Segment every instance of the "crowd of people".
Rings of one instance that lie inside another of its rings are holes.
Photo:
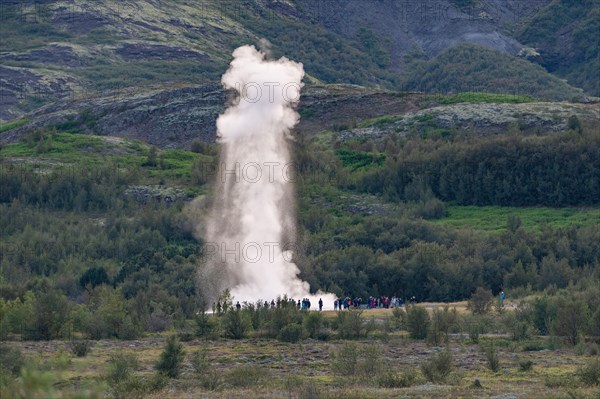
[[[352,298],[349,296],[343,298],[339,298],[334,301],[334,310],[345,310],[351,308],[365,308],[369,309],[380,308],[392,308],[404,306],[404,300],[395,296],[390,297],[386,296],[375,297],[371,295],[364,303],[362,297],[358,297]],[[416,298],[412,296],[409,301],[412,303],[416,302]]]
[[[364,302],[362,297],[355,297],[355,298],[348,296],[338,298],[333,302],[334,310],[339,311],[350,309],[361,309],[390,308],[401,307],[405,304],[403,299],[395,296],[390,297],[386,296],[375,297],[371,296]],[[312,305],[309,298],[298,299],[297,301],[291,298],[284,297],[284,298],[279,297],[276,299],[272,299],[270,302],[266,301],[261,301],[257,302],[257,307],[272,308],[278,308],[290,306],[294,306],[301,310],[310,311]],[[219,313],[226,312],[229,306],[225,303],[223,304],[219,301],[212,305],[213,313]],[[318,301],[318,310],[322,312],[324,303],[321,297]],[[242,305],[238,300],[234,306],[238,310],[242,308]],[[411,303],[416,303],[416,299],[413,295],[408,301]]]

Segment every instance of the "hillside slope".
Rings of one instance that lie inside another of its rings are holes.
[[[231,51],[240,44],[257,43],[264,37],[271,42],[273,56],[285,55],[303,63],[310,82],[359,84],[365,86],[398,89],[415,86],[420,79],[418,69],[410,69],[415,64],[405,61],[407,55],[428,60],[461,43],[479,44],[475,56],[492,65],[502,52],[514,72],[527,82],[544,81],[545,90],[527,93],[536,97],[562,99],[552,93],[574,93],[573,89],[554,79],[543,69],[533,69],[530,61],[514,58],[524,46],[511,36],[528,16],[535,15],[548,1],[542,0],[525,7],[496,1],[472,3],[448,0],[416,3],[407,1],[328,2],[305,0],[282,0],[168,1],[161,0],[129,1],[102,0],[76,2],[50,0],[33,4],[16,1],[3,2],[0,28],[0,121],[12,120],[59,99],[77,100],[109,96],[126,88],[155,90],[155,85],[179,82],[196,85],[217,82],[229,62]],[[498,70],[491,69],[481,75],[475,85],[498,81]],[[434,85],[426,89],[438,92],[446,90],[445,86]],[[500,83],[491,91],[502,91],[504,85]]]

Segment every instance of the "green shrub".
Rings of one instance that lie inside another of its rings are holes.
[[[361,337],[366,336],[368,332],[366,323],[362,316],[363,312],[360,310],[347,310],[349,311],[338,312],[337,317],[337,326],[339,339],[355,339]]]
[[[161,353],[160,358],[155,367],[158,372],[167,376],[170,378],[178,378],[185,355],[182,344],[177,341],[176,335],[172,335],[167,338],[165,350]]]
[[[135,355],[126,353],[119,353],[111,355],[108,364],[108,373],[106,377],[107,381],[111,384],[119,383],[128,379],[139,366],[138,358]]]
[[[226,337],[234,339],[241,339],[245,337],[250,329],[251,325],[250,321],[245,313],[239,310],[235,309],[229,309],[221,319],[222,327],[224,333]]]
[[[196,331],[196,336],[201,337],[210,337],[214,334],[217,329],[217,320],[215,316],[211,316],[207,314],[203,309],[195,317]]]
[[[224,383],[224,378],[223,373],[219,370],[209,368],[209,369],[204,372],[199,376],[200,384],[204,389],[211,391],[215,391],[221,388]]]
[[[288,398],[309,399],[319,399],[321,395],[319,388],[314,382],[310,380],[306,381],[295,375],[293,375],[285,379],[284,384],[285,390]]]
[[[443,310],[434,309],[434,310],[431,316],[431,321],[427,335],[427,342],[433,345],[438,345],[448,342],[450,332],[457,322],[459,316],[454,308],[451,312],[448,306],[445,306]]]
[[[492,293],[488,290],[479,286],[468,301],[468,308],[475,314],[485,314],[490,310],[493,298]]]
[[[19,375],[21,370],[25,363],[24,358],[21,352],[18,348],[4,344],[0,344],[0,374],[5,373],[9,373],[15,376]]]
[[[578,370],[577,374],[582,383],[586,385],[600,385],[600,357],[596,357],[588,362],[586,365]]]
[[[208,350],[205,346],[192,354],[191,359],[191,363],[194,370],[198,375],[202,375],[208,370],[210,365],[207,358]]]
[[[51,290],[36,295],[33,305],[33,312],[32,319],[28,320],[28,327],[24,332],[24,338],[32,340],[47,340],[59,338],[66,323],[71,304],[63,294],[53,290]]]
[[[343,344],[338,350],[334,352],[332,358],[331,367],[335,374],[346,376],[355,375],[357,371],[358,357],[358,347],[355,343],[349,342]]]
[[[265,369],[252,365],[243,365],[245,366],[240,366],[233,369],[227,374],[225,379],[227,383],[236,388],[246,388],[260,385],[267,377],[269,375]]]
[[[484,351],[486,359],[487,368],[494,372],[498,372],[500,369],[500,363],[499,359],[498,350],[493,342],[485,347],[484,346]]]
[[[519,370],[522,372],[527,372],[532,370],[533,366],[533,362],[531,360],[528,360],[524,361],[520,361],[519,364]]]
[[[476,322],[469,324],[469,337],[472,343],[477,344],[479,343],[479,337],[483,330],[483,326],[479,322]]]
[[[299,387],[298,394],[298,399],[317,399],[321,398],[320,388],[312,381],[307,381]]]
[[[398,307],[394,307],[392,311],[391,325],[397,330],[399,330],[405,325],[406,319],[406,313],[403,308]]]
[[[515,321],[509,324],[509,330],[511,334],[512,341],[521,341],[530,338],[532,335],[532,326],[528,322],[524,321],[515,320]]]
[[[381,348],[375,345],[369,345],[360,352],[362,359],[359,363],[358,368],[360,373],[364,376],[368,378],[374,375],[378,375],[383,367],[382,356],[382,352]]]
[[[134,375],[130,375],[125,379],[117,383],[111,385],[109,388],[110,397],[117,399],[144,399],[151,393],[163,389],[166,385],[168,381],[168,377],[162,374],[158,373],[148,378],[144,378]]]
[[[582,301],[569,298],[570,299],[561,299],[558,305],[556,316],[551,325],[553,334],[557,336],[565,337],[566,341],[572,345],[576,345],[582,332],[586,325],[589,317],[589,309],[586,303]]]
[[[427,336],[430,322],[430,318],[428,313],[425,308],[413,305],[413,306],[408,307],[407,314],[407,328],[411,338],[416,339],[425,339]]]
[[[92,346],[91,342],[87,340],[74,340],[76,341],[71,341],[69,345],[71,351],[75,356],[80,357],[85,357],[89,352]]]
[[[384,388],[404,388],[412,386],[414,384],[417,377],[415,370],[408,370],[404,372],[397,372],[387,371],[378,375],[377,380],[378,386]]]
[[[445,350],[433,356],[428,360],[420,365],[422,373],[427,380],[434,383],[443,383],[449,375],[453,368],[453,360],[451,352],[449,350]]]
[[[302,337],[303,330],[301,325],[293,323],[294,324],[289,324],[282,328],[279,333],[277,337],[278,341],[286,342],[295,343],[299,341]]]
[[[569,129],[577,132],[580,133],[584,130],[581,123],[577,115],[572,115],[568,118],[568,122],[567,124]]]
[[[307,333],[310,338],[317,339],[321,332],[322,327],[323,323],[323,314],[319,312],[310,312],[305,314],[303,318],[303,326]]]

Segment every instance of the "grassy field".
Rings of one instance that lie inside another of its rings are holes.
[[[329,341],[303,340],[294,344],[257,337],[239,340],[206,340],[194,339],[183,343],[185,354],[182,372],[178,378],[169,380],[163,389],[141,396],[125,396],[167,399],[196,398],[358,398],[519,398],[523,399],[554,398],[597,398],[600,393],[599,387],[582,385],[577,378],[577,371],[595,357],[579,353],[573,348],[554,347],[544,338],[534,338],[530,343],[516,342],[498,337],[481,337],[478,344],[472,343],[467,334],[454,336],[447,347],[452,355],[452,372],[442,381],[431,383],[425,378],[420,366],[444,349],[407,338],[406,334],[390,331],[371,338],[349,342],[334,339]],[[37,363],[45,373],[45,378],[53,380],[52,386],[56,393],[86,389],[98,392],[110,392],[111,388],[103,379],[109,372],[109,358],[117,353],[134,355],[139,360],[133,374],[142,381],[150,381],[163,347],[166,333],[132,341],[99,340],[93,342],[93,347],[87,357],[73,357],[66,341],[34,342],[12,342],[30,359]],[[339,369],[350,361],[338,356],[340,349],[348,345],[358,354],[357,372],[347,375]],[[495,373],[488,368],[484,348],[493,343],[498,351],[499,368]],[[199,374],[193,366],[193,354],[199,351],[206,354],[206,369]],[[384,376],[391,373],[407,376],[397,387],[386,386]],[[387,312],[377,311],[371,315],[380,323],[384,323]],[[529,370],[521,365],[531,361]]]
[[[534,207],[519,208],[515,207],[481,206],[448,206],[448,217],[436,221],[433,223],[459,228],[468,228],[493,233],[505,232],[507,228],[507,220],[509,215],[515,215],[521,220],[523,228],[530,231],[539,232],[544,225],[554,228],[560,228],[574,226],[600,225],[600,209],[592,208],[556,208]]]
[[[80,166],[86,168],[113,163],[121,168],[141,171],[140,177],[151,182],[169,180],[180,185],[191,185],[191,178],[192,166],[195,161],[210,162],[212,157],[178,149],[169,149],[157,151],[157,166],[150,166],[146,165],[150,149],[150,145],[137,141],[132,141],[120,138],[107,136],[99,136],[61,132],[54,132],[44,137],[43,141],[33,142],[24,141],[6,146],[0,150],[0,158],[24,160],[28,160],[35,163],[42,159],[44,165],[52,164],[56,166]]]
[[[22,118],[24,119],[20,119],[9,122],[4,123],[0,123],[0,133],[2,133],[15,128],[23,125],[27,123],[28,119],[26,118]]]

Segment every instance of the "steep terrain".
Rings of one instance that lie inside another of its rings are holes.
[[[308,82],[345,83],[374,87],[442,92],[479,90],[515,93],[514,87],[506,84],[506,71],[519,78],[523,94],[546,99],[586,99],[582,93],[532,64],[536,61],[596,95],[593,68],[597,53],[593,38],[596,4],[586,5],[585,13],[570,16],[577,29],[567,42],[545,42],[538,26],[538,14],[546,15],[558,1],[541,0],[533,2],[432,0],[422,2],[386,0],[346,1],[289,0],[163,1],[122,1],[106,0],[74,2],[52,0],[34,3],[3,1],[0,29],[0,121],[12,121],[44,105],[62,99],[81,100],[107,97],[133,87],[138,91],[156,92],[156,85],[203,85],[217,81],[227,66],[232,49],[243,43],[258,43],[262,37],[270,40],[273,57],[284,55],[304,63]],[[463,61],[482,69],[478,75],[468,77],[444,66],[445,57],[464,57],[464,52],[454,50],[456,45],[471,44],[469,58]],[[560,68],[536,58],[536,50],[522,43],[539,48],[559,48],[572,54],[561,61]],[[432,69],[449,77],[450,81],[439,85]],[[582,47],[580,40],[584,35],[588,39]]]

